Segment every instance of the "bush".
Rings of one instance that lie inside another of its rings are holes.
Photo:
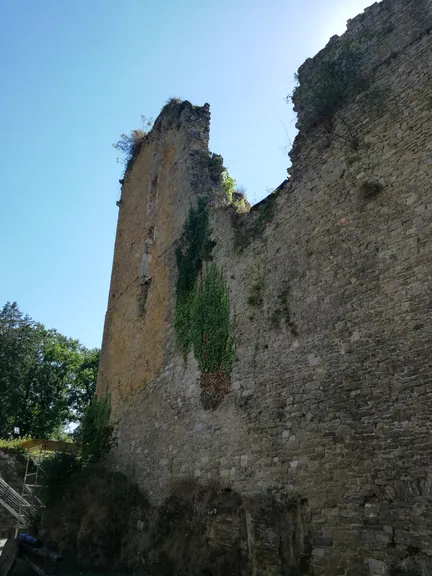
[[[340,53],[332,58],[322,62],[318,72],[311,78],[306,78],[295,90],[291,98],[295,101],[300,99],[304,105],[302,124],[304,129],[308,130],[321,123],[330,123],[335,114],[347,101],[351,97],[368,86],[366,79],[361,77],[361,58],[357,50],[349,42],[342,45]]]
[[[236,180],[229,175],[228,170],[225,169],[222,174],[222,184],[225,194],[226,198],[229,203],[232,203],[233,199],[233,194],[235,193],[236,189]]]
[[[53,506],[59,503],[69,488],[75,475],[82,471],[83,467],[83,461],[74,454],[62,453],[57,453],[44,460],[42,467],[45,477],[44,485],[41,487],[39,496],[42,502],[47,506]]]
[[[127,170],[131,162],[137,155],[140,149],[142,143],[146,135],[146,132],[139,130],[134,130],[129,134],[121,134],[119,141],[112,146],[117,150],[124,155],[119,161],[125,164]]]
[[[77,453],[56,453],[43,461],[42,468],[45,478],[39,491],[38,496],[43,503],[48,507],[56,506],[68,492],[76,479],[89,465],[95,463],[108,453],[112,444],[113,427],[109,423],[111,409],[109,396],[101,398],[95,397],[85,411],[80,424],[73,435],[78,447]]]
[[[0,450],[7,452],[12,453],[20,457],[26,456],[26,451],[21,447],[22,441],[32,439],[28,436],[18,438],[14,439],[4,439],[0,438]]]
[[[95,397],[85,411],[80,424],[74,434],[75,440],[79,446],[81,457],[84,463],[95,463],[108,453],[112,445],[113,428],[110,424],[111,405],[109,396],[104,397]]]
[[[117,159],[117,161],[123,163],[126,167],[126,171],[130,169],[140,150],[141,146],[153,124],[153,120],[149,119],[144,116],[140,116],[145,129],[137,129],[132,131],[128,134],[121,134],[120,139],[112,146],[123,155],[122,157]]]

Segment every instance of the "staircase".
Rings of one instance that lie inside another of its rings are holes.
[[[17,523],[19,528],[27,527],[28,524],[37,509],[34,505],[30,504],[25,498],[19,494],[8,484],[0,476],[0,504],[19,521]]]
[[[47,455],[57,452],[68,453],[76,453],[76,444],[57,441],[32,439],[34,440],[26,440],[21,443],[21,447],[27,451],[27,459],[21,495],[17,492],[0,476],[0,505],[16,518],[16,532],[25,528],[29,528],[31,522],[35,515],[44,505],[38,497],[39,489],[45,485],[46,480],[46,476],[42,466]],[[0,539],[2,536],[0,524]]]

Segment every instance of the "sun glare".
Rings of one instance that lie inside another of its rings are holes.
[[[348,20],[353,18],[362,12],[366,8],[372,5],[374,2],[370,0],[351,0],[347,2],[331,15],[329,10],[329,18],[323,23],[322,34],[322,39],[325,43],[331,37],[335,35],[342,35],[346,30],[346,24]]]

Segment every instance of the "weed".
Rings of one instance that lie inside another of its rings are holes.
[[[116,160],[125,165],[125,173],[131,169],[141,149],[142,144],[145,140],[147,135],[153,124],[153,120],[141,115],[143,127],[142,129],[137,129],[132,131],[128,134],[122,133],[119,139],[112,147],[124,156]]]
[[[362,183],[359,189],[360,193],[364,200],[370,200],[375,198],[383,191],[384,187],[380,182],[372,181],[374,182],[368,181]]]

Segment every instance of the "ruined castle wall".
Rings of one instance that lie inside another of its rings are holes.
[[[398,2],[376,4],[350,23],[347,35],[360,46],[363,66],[374,82],[342,108],[332,134],[320,129],[299,135],[292,152],[291,179],[282,187],[262,234],[251,234],[252,224],[265,212],[266,201],[239,219],[231,206],[214,206],[212,213],[215,261],[222,266],[229,288],[237,351],[230,392],[214,412],[201,407],[198,373],[191,353],[185,364],[177,349],[172,326],[176,272],[174,250],[190,201],[209,190],[209,173],[201,159],[207,145],[208,110],[185,108],[186,120],[152,133],[124,183],[98,392],[112,391],[115,417],[119,425],[115,463],[135,477],[155,502],[163,498],[175,480],[193,477],[202,483],[215,478],[243,494],[294,493],[307,501],[313,530],[313,563],[317,574],[377,573],[396,560],[413,553],[432,557],[431,383],[432,169],[431,44],[432,2]],[[144,316],[138,315],[139,290],[137,276],[148,226],[149,183],[156,169],[161,185],[151,225],[156,226],[152,277]],[[329,47],[300,69],[300,82],[312,81],[326,55],[339,51],[338,40],[332,40]],[[251,305],[249,297],[255,283],[261,284],[262,305]],[[307,102],[296,101],[300,129]]]
[[[200,115],[189,106],[177,113],[160,117],[144,142],[131,170],[127,171],[122,187],[108,307],[105,323],[98,387],[98,394],[111,393],[113,414],[130,399],[136,391],[150,390],[164,367],[167,327],[171,312],[173,242],[179,237],[190,204],[197,196],[194,183],[197,162],[195,158],[208,148],[209,122],[207,109],[200,109]]]

